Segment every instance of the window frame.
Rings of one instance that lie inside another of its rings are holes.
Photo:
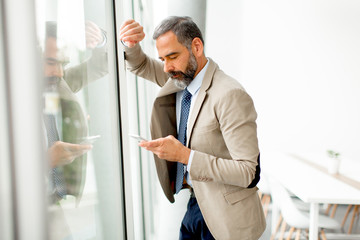
[[[39,159],[44,159],[41,143],[41,120],[39,115],[41,103],[40,96],[41,85],[39,80],[41,75],[40,73],[39,52],[35,47],[31,47],[37,45],[35,27],[35,0],[18,0],[20,1],[2,0],[2,7],[4,30],[3,42],[4,40],[6,83],[7,87],[8,125],[8,144],[10,163],[12,178],[11,186],[12,190],[14,229],[13,235],[14,239],[47,239],[46,232],[46,213],[44,207],[46,204],[44,182],[44,164],[39,164]],[[21,8],[17,7],[20,5],[24,6]]]

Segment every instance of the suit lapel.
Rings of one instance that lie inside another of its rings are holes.
[[[151,124],[151,131],[152,139],[155,139],[169,135],[172,135],[176,137],[176,92],[181,90],[175,85],[173,80],[169,79],[166,83],[160,90],[157,97],[154,102],[152,113]],[[170,202],[174,202],[174,189],[175,176],[174,172],[176,169],[176,163],[160,159],[157,155],[154,154],[155,163],[159,180],[165,194]]]
[[[160,90],[157,97],[158,98],[165,97],[163,96],[169,95],[176,92],[184,90],[175,85],[175,80],[169,79],[166,83]]]
[[[207,58],[209,59],[209,65],[204,77],[199,93],[196,99],[196,101],[189,117],[187,128],[187,137],[188,135],[186,146],[188,146],[189,142],[190,141],[193,128],[196,121],[202,105],[206,97],[208,88],[209,88],[213,79],[214,73],[218,66],[217,65],[211,58]]]
[[[154,103],[154,106],[152,114],[151,127],[151,133],[153,139],[165,136],[169,134],[176,136],[176,122],[175,93],[182,90],[175,85],[174,80],[169,79],[165,85],[161,88],[157,97]],[[155,154],[154,156],[158,175],[160,182],[165,194],[171,202],[174,202],[174,181],[175,174],[173,173],[174,169],[174,164],[175,163],[159,159]],[[206,97],[206,90],[210,87],[214,73],[217,67],[217,65],[210,59],[209,66],[205,75],[197,98],[188,123],[188,142],[191,137],[191,133],[195,122],[202,105]]]
[[[166,83],[160,90],[155,100],[153,105],[151,125],[151,131],[153,139],[164,137],[170,134],[176,136],[176,92],[181,90],[175,85],[174,80],[169,79]]]
[[[191,138],[193,127],[196,121],[202,105],[206,97],[208,88],[210,87],[215,71],[218,67],[216,63],[210,58],[208,58],[209,60],[209,65],[204,77],[201,87],[194,106],[191,113],[187,128],[187,147],[189,142]],[[158,99],[183,90],[175,85],[175,81],[171,79],[169,79],[165,85],[161,88],[157,97],[157,99]]]

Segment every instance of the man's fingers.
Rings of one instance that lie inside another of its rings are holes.
[[[170,135],[167,136],[167,137],[155,139],[156,140],[146,141],[141,141],[139,144],[140,147],[149,148],[154,148],[162,146],[166,143],[164,142],[172,143],[168,141],[178,141],[174,136]]]
[[[73,153],[73,157],[76,158],[80,156],[81,156],[89,151],[90,150],[84,150],[82,151],[81,151]]]
[[[133,22],[126,25],[124,23],[120,29],[119,35],[120,33],[120,35],[123,34],[132,29],[139,29],[140,26],[142,30],[142,26],[137,22],[133,21]]]
[[[143,27],[137,24],[136,25],[134,24],[135,25],[130,25],[128,26],[120,32],[120,36],[122,37],[136,35],[141,35],[143,32]]]
[[[98,25],[91,21],[86,21],[85,24],[85,26],[91,28],[95,29],[99,29]]]
[[[123,41],[128,43],[126,44],[130,44],[132,45],[137,43],[144,39],[145,35],[144,31],[143,33],[143,28],[140,24],[136,22],[132,22],[132,23],[122,27],[121,31],[120,29],[119,38]]]
[[[155,140],[149,141],[143,141],[139,143],[139,146],[144,148],[149,151],[150,151],[162,159],[167,159],[168,155],[168,150],[165,143],[168,139],[170,137],[165,137],[167,138],[160,138]]]
[[[137,42],[135,43],[142,41],[140,40],[144,39],[145,35],[144,33],[137,33],[139,34],[135,34],[128,36],[121,36],[120,39],[121,40],[125,42]]]
[[[65,143],[67,144],[63,147],[68,151],[73,152],[79,152],[88,151],[92,149],[94,147],[90,144],[77,144]]]
[[[85,29],[86,33],[90,33],[99,35],[100,33],[101,35],[101,31],[100,28],[96,26],[97,27],[90,26],[86,26]]]
[[[184,154],[184,149],[186,149],[181,142],[178,141],[174,136],[170,135],[169,136],[150,141],[143,141],[138,144],[141,148],[142,147],[147,150],[152,152],[156,155],[161,159],[165,159],[169,161],[180,161],[186,163],[187,163],[188,156],[183,158]]]
[[[147,141],[141,141],[139,144],[140,148],[141,147],[147,148],[148,149],[146,150],[151,150],[149,149],[148,148],[155,148],[161,146],[162,142],[162,139],[155,139],[157,140]]]
[[[129,20],[124,21],[122,25],[120,27],[120,31],[126,26],[136,21],[132,19],[127,19]]]
[[[165,159],[165,155],[166,157],[165,153],[166,153],[162,147],[159,147],[162,145],[157,145],[159,146],[151,146],[153,147],[147,146],[142,147],[148,151],[150,151],[154,154],[163,159]],[[140,147],[140,144],[139,145]]]
[[[125,42],[140,42],[143,38],[144,40],[145,35],[142,31],[141,33],[137,33],[129,35],[125,34],[120,36],[120,40],[124,41]]]
[[[127,20],[121,25],[119,33],[119,39],[124,42],[126,43],[127,47],[131,48],[135,46],[136,44],[144,39],[145,35],[143,28],[139,23],[131,19]]]

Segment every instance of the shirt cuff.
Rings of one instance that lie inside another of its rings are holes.
[[[191,165],[193,158],[194,152],[192,149],[191,151],[188,162],[187,167],[187,171],[190,172]]]

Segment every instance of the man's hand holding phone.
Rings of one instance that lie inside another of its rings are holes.
[[[86,153],[94,147],[90,144],[73,144],[60,141],[56,141],[48,150],[48,154],[50,159],[50,166],[53,167],[65,165],[72,163],[76,158]]]

